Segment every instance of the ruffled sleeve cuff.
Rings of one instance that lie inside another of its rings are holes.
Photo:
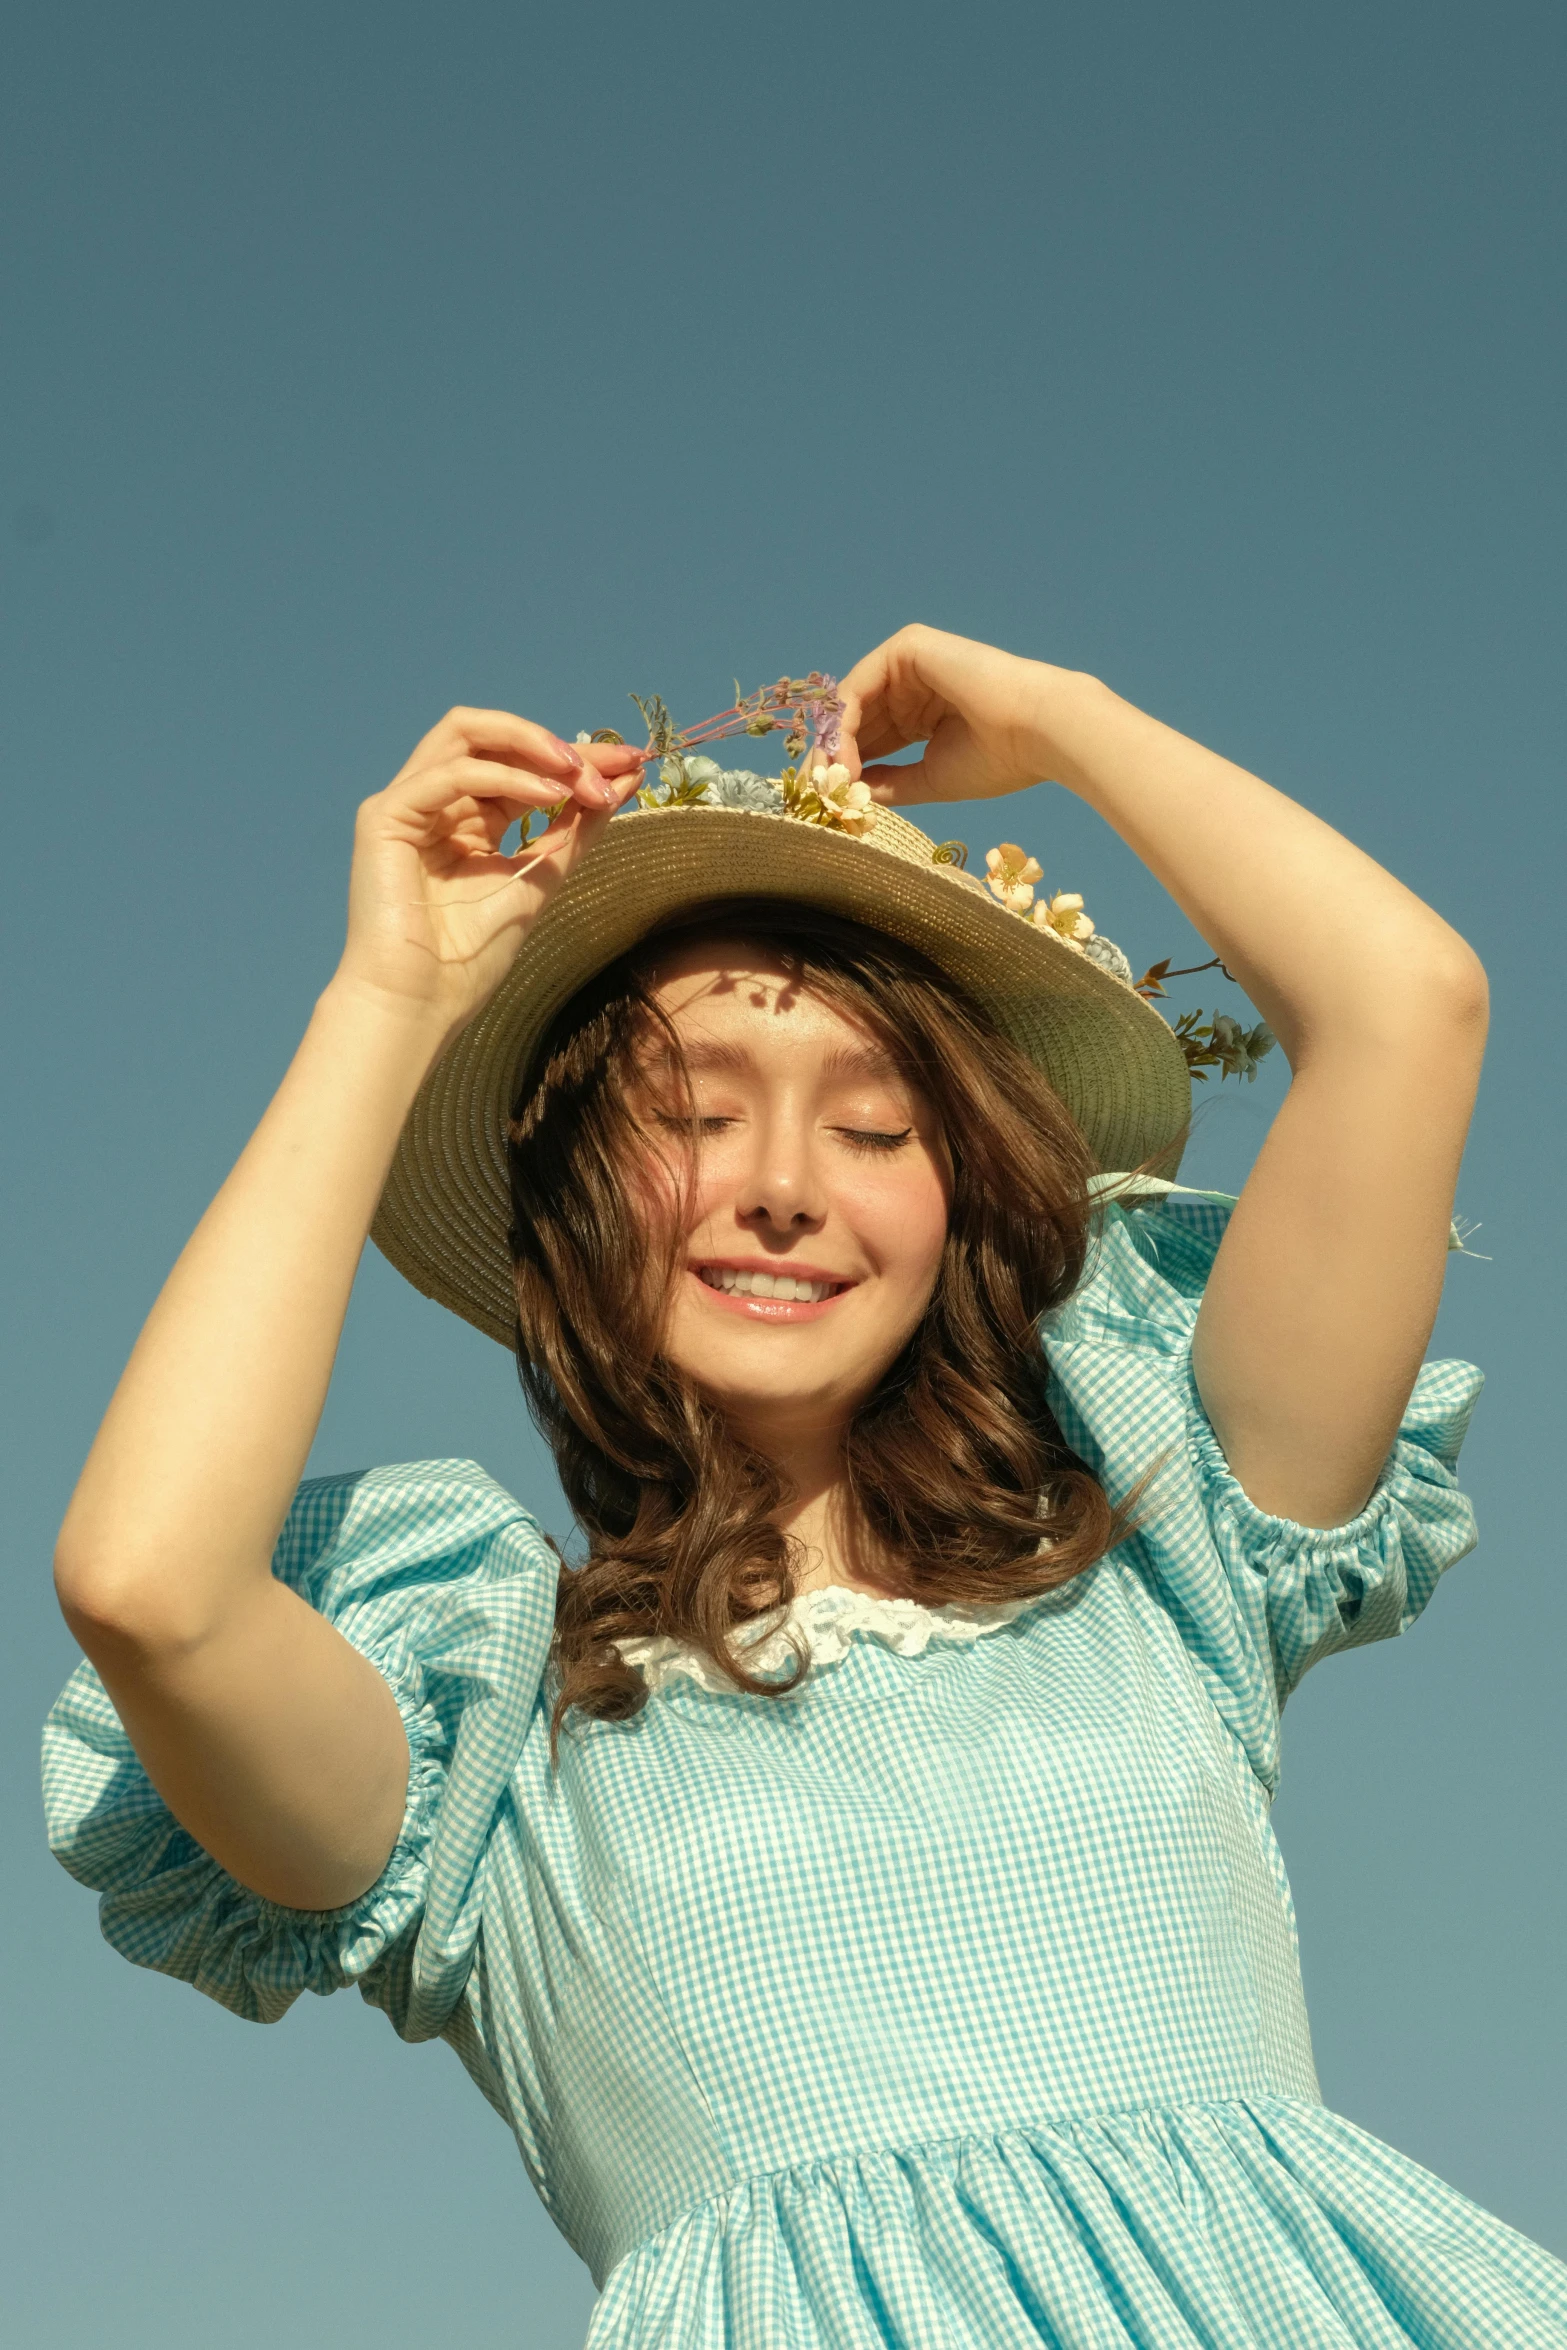
[[[1474,1544],[1472,1508],[1457,1487],[1454,1464],[1482,1378],[1466,1363],[1436,1363],[1422,1369],[1390,1459],[1366,1508],[1349,1524],[1324,1531],[1270,1516],[1253,1505],[1232,1475],[1198,1397],[1191,1369],[1192,1341],[1207,1279],[1234,1203],[1212,1195],[1171,1195],[1149,1204],[1106,1206],[1084,1281],[1043,1326],[1053,1407],[1066,1440],[1099,1476],[1114,1500],[1133,1500],[1135,1530],[1117,1555],[1120,1568],[1147,1589],[1181,1640],[1208,1694],[1266,1788],[1278,1783],[1280,1702],[1322,1655],[1398,1632],[1422,1610],[1442,1572]]]
[[[1477,1535],[1472,1505],[1457,1485],[1456,1462],[1483,1379],[1478,1370],[1463,1362],[1437,1362],[1422,1368],[1394,1446],[1373,1494],[1356,1518],[1330,1529],[1304,1526],[1259,1510],[1233,1476],[1195,1388],[1189,1381],[1189,1428],[1214,1537],[1239,1598],[1265,1629],[1281,1699],[1311,1667],[1327,1654],[1401,1633],[1422,1612],[1443,1573],[1472,1549]]]
[[[326,1912],[291,1910],[242,1887],[180,1827],[147,1777],[94,1668],[80,1665],[48,1719],[44,1740],[44,1796],[51,1846],[69,1872],[101,1893],[101,1927],[110,1944],[135,1963],[184,1979],[247,2020],[275,2021],[304,1989],[324,1994],[355,1983],[416,2037],[440,2026],[461,1992],[478,1930],[475,1888],[496,1806],[536,1704],[553,1621],[556,1559],[530,1518],[471,1463],[430,1463],[303,1485],[279,1544],[273,1570],[325,1614],[382,1673],[398,1703],[410,1749],[407,1801],[399,1838],[377,1882],[352,1905]]]

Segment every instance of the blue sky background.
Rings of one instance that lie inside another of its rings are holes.
[[[1491,1372],[1467,1458],[1485,1537],[1411,1639],[1333,1663],[1293,1703],[1279,1828],[1294,1877],[1325,2093],[1340,2108],[1566,2255],[1561,1478],[1563,678],[1563,12],[1549,5],[1279,5],[801,0],[791,9],[274,0],[251,10],[56,1],[12,14],[0,86],[7,409],[0,446],[5,798],[5,1691],[0,1713],[6,2013],[0,2324],[30,2350],[264,2350],[284,2337],[360,2350],[467,2334],[547,2350],[581,2341],[591,2289],[538,2210],[507,2136],[443,2049],[407,2050],[358,2002],[306,2003],[266,2033],[116,1959],[40,1841],[36,1725],[74,1657],[47,1585],[52,1536],[90,1434],[156,1286],[276,1082],[338,948],[352,809],[454,700],[515,706],[566,732],[624,718],[631,687],[693,714],[784,668],[838,667],[911,617],[1081,667],[1297,794],[1402,874],[1477,942],[1494,974],[1495,1040],[1460,1201],[1492,1261],[1454,1263],[1437,1346]],[[322,1466],[471,1453],[559,1525],[560,1501],[502,1356],[368,1258],[316,1460]],[[1140,962],[1197,943],[1123,849],[1065,795],[1041,789],[942,827],[1029,844]],[[1193,1179],[1238,1185],[1279,1093],[1278,1070],[1205,1106]]]

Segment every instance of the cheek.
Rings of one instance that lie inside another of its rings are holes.
[[[691,1231],[699,1230],[710,1217],[717,1216],[727,1222],[734,1212],[755,1206],[754,1180],[756,1172],[744,1147],[731,1137],[705,1138],[692,1161],[684,1167]]]
[[[690,1163],[680,1154],[649,1145],[624,1167],[624,1193],[631,1220],[644,1241],[665,1243],[687,1222],[690,1212],[692,1186]]]
[[[856,1187],[853,1221],[888,1279],[918,1294],[923,1305],[939,1269],[948,1229],[949,1200],[947,1187],[937,1166],[927,1158],[916,1166],[871,1168]]]

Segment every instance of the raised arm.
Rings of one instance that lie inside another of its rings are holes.
[[[407,1747],[396,1705],[382,1677],[340,1634],[270,1574],[271,1554],[319,1422],[352,1281],[402,1122],[433,1059],[499,983],[532,919],[621,798],[632,760],[615,750],[574,751],[538,726],[503,713],[455,711],[421,744],[400,777],[358,811],[345,955],[261,1124],[168,1278],[120,1382],[70,1505],[56,1552],[56,1585],[67,1620],[99,1671],[152,1780],[180,1822],[233,1876],[264,1896],[301,1908],[338,1907],[375,1881],[395,1841],[406,1791]],[[510,819],[566,796],[571,805],[528,855],[495,853]]]
[[[1288,1058],[1293,1079],[1222,1244],[1199,1316],[1194,1367],[1205,1406],[1237,1479],[1260,1508],[1313,1525],[1340,1524],[1364,1505],[1386,1457],[1430,1335],[1441,1289],[1454,1187],[1478,1077],[1486,1024],[1486,980],[1475,954],[1442,919],[1343,837],[1270,786],[1127,704],[1097,680],[917,627],[871,653],[845,680],[849,733],[877,797],[908,802],[987,796],[1054,779],[1100,812],[1160,880],[1266,1016]],[[926,754],[913,766],[879,769],[872,763],[921,740]]]

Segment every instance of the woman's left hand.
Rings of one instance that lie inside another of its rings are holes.
[[[1243,1489],[1263,1511],[1320,1526],[1352,1518],[1372,1491],[1407,1402],[1440,1296],[1454,1186],[1485,1035],[1485,977],[1472,951],[1433,911],[1335,831],[1257,778],[1129,705],[1096,679],[922,627],[909,627],[869,654],[843,680],[842,756],[883,804],[985,798],[1051,779],[1098,811],[1165,887],[1262,1013],[1288,1057],[1293,1080],[1219,1249],[1197,1324],[1192,1364],[1205,1407]],[[924,757],[903,767],[875,764],[922,740]]]
[[[1046,708],[1049,684],[1067,673],[946,632],[916,625],[905,627],[857,663],[842,682],[841,756],[854,774],[862,774],[877,802],[890,805],[993,797],[1017,791],[1050,778],[1050,745]],[[876,764],[917,741],[927,745],[921,760],[901,765]]]

